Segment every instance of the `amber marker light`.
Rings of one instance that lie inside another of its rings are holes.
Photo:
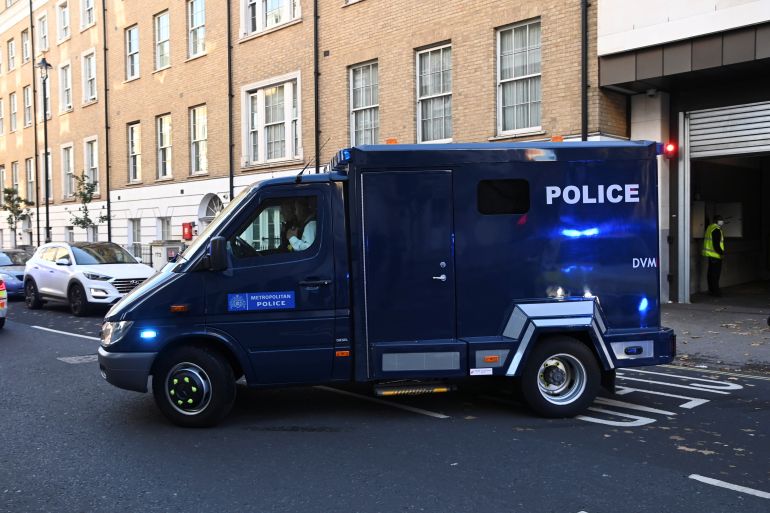
[[[189,311],[189,307],[190,306],[182,304],[184,305],[171,305],[170,308],[170,312],[175,313],[183,313]]]
[[[336,357],[349,357],[350,355],[350,351],[346,350],[340,350],[335,352]]]
[[[500,355],[487,355],[489,356],[484,356],[483,359],[484,363],[499,363],[500,359]]]

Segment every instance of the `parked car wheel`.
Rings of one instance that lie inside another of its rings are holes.
[[[599,390],[601,378],[599,365],[591,349],[578,340],[570,337],[558,337],[544,340],[535,345],[523,368],[520,385],[523,398],[534,411],[542,416],[554,418],[575,416],[587,408],[594,400]]]
[[[152,382],[154,396],[156,403],[164,415],[175,424],[185,427],[209,427],[215,425],[229,413],[235,400],[236,387],[233,369],[225,358],[215,351],[208,348],[194,347],[182,347],[162,357],[155,369]]]
[[[86,293],[82,285],[78,283],[71,285],[68,296],[71,313],[79,317],[86,316],[90,311],[90,305],[87,299]]]
[[[25,284],[25,303],[28,309],[40,309],[43,304],[42,299],[41,299],[35,282],[30,279]]]

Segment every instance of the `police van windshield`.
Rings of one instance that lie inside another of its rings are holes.
[[[71,247],[77,265],[119,264],[134,264],[138,262],[129,253],[119,246],[114,243],[104,243],[82,243]]]
[[[252,188],[247,187],[232,200],[224,209],[220,211],[208,226],[204,230],[178,258],[178,262],[187,261],[189,257],[197,252],[207,241],[211,233],[218,229],[219,226],[228,218],[230,213],[238,207],[248,195]]]

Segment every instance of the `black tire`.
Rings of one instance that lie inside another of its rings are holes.
[[[25,303],[27,308],[33,310],[42,308],[43,303],[41,299],[35,282],[30,278],[25,284]]]
[[[236,384],[233,370],[228,361],[218,352],[210,348],[189,346],[179,348],[161,357],[154,370],[152,384],[153,392],[156,403],[164,415],[173,423],[185,427],[210,427],[216,425],[230,412],[236,397]]]
[[[546,339],[536,343],[524,366],[521,377],[520,386],[523,398],[533,411],[542,416],[552,418],[572,417],[582,412],[593,402],[600,388],[601,376],[599,365],[591,349],[581,342],[571,337],[562,336]]]
[[[91,306],[87,299],[86,293],[83,287],[80,283],[76,283],[69,287],[68,296],[70,309],[72,314],[78,317],[87,316],[91,310]]]
[[[4,327],[6,319],[4,318],[0,318],[0,329],[2,329]]]

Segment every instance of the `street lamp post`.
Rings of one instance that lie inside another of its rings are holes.
[[[47,106],[48,100],[47,84],[48,78],[48,71],[52,68],[44,56],[36,66],[40,71],[42,83],[43,95],[43,103],[44,143],[44,169],[45,191],[45,213],[46,217],[45,236],[45,243],[51,242],[51,234],[49,210],[50,187],[49,180],[49,159],[47,122],[48,118],[48,110]]]

